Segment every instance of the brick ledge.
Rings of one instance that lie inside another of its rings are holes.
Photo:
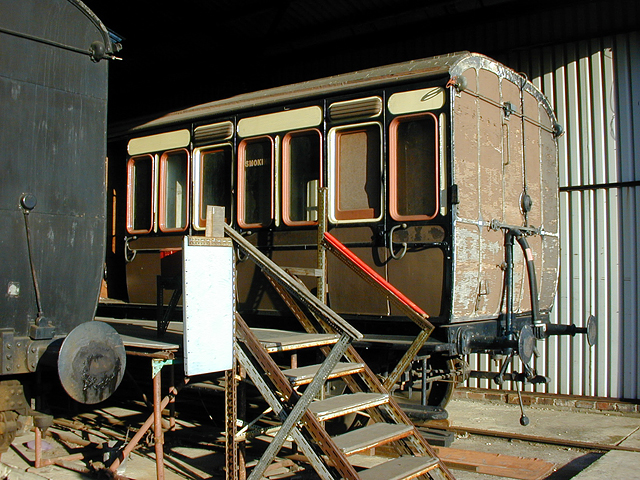
[[[546,408],[564,408],[595,412],[608,413],[633,414],[640,415],[640,401],[619,399],[604,397],[574,396],[563,394],[551,394],[535,392],[522,392],[523,404],[527,406]],[[517,392],[510,390],[497,390],[466,387],[459,387],[454,390],[453,399],[463,399],[487,401],[501,403],[518,404],[518,397]]]

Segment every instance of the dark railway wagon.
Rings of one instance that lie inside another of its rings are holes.
[[[134,304],[158,304],[166,287],[179,288],[180,248],[183,236],[203,233],[207,204],[224,205],[229,223],[280,265],[318,271],[319,278],[304,277],[305,285],[368,336],[367,346],[380,373],[392,366],[394,338],[412,333],[413,327],[392,304],[331,255],[324,264],[318,229],[327,231],[428,314],[436,330],[421,352],[428,360],[432,391],[428,402],[442,406],[451,394],[452,379],[464,377],[463,362],[455,361],[470,353],[510,354],[516,351],[528,364],[536,339],[575,330],[548,324],[558,277],[558,169],[556,137],[562,133],[548,100],[524,77],[483,55],[461,52],[237,96],[175,112],[113,134],[110,174],[115,235],[108,270],[109,290]],[[238,308],[244,315],[255,314],[262,323],[286,317],[288,310],[253,263],[240,260],[238,264]],[[526,378],[537,379],[527,366]]]
[[[106,28],[83,3],[73,0],[1,0],[0,5],[0,168],[2,172],[0,186],[0,396],[3,400],[0,410],[1,453],[11,440],[18,415],[28,411],[22,385],[31,381],[45,351],[58,349],[63,338],[77,326],[93,319],[104,272],[107,82],[108,62],[115,50]]]

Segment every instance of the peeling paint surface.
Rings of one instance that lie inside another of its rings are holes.
[[[504,277],[502,265],[504,261],[504,232],[491,227],[493,223],[534,230],[539,233],[528,237],[535,261],[541,309],[548,310],[553,306],[558,273],[557,218],[558,214],[557,171],[557,147],[550,131],[550,117],[531,93],[522,90],[515,80],[504,78],[500,71],[491,71],[480,67],[466,69],[467,89],[455,94],[452,100],[452,120],[455,124],[452,145],[454,183],[458,186],[459,203],[454,210],[454,280],[452,300],[452,322],[495,317],[501,313],[503,307]],[[517,244],[514,248],[514,312],[531,311],[531,305],[526,262]],[[523,209],[524,199],[531,201],[530,210]]]

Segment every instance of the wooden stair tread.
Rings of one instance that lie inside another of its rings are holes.
[[[409,436],[414,430],[413,426],[402,424],[395,424],[375,423],[340,435],[333,438],[335,444],[347,456],[366,450]]]
[[[313,379],[321,365],[318,364],[292,369],[283,370],[283,374],[287,377],[294,386],[304,385],[310,383]],[[338,362],[328,378],[330,379],[362,372],[364,368],[364,364],[360,363],[352,363]]]
[[[282,330],[258,328],[251,328],[254,334],[269,353],[295,350],[305,348],[335,344],[338,340],[339,336],[335,334],[312,334],[300,332],[293,332]]]
[[[356,412],[388,403],[389,398],[389,394],[367,393],[359,392],[352,394],[346,394],[329,398],[325,400],[312,402],[308,409],[321,421],[337,417]]]
[[[409,478],[414,478],[425,473],[438,465],[438,459],[434,457],[422,457],[405,456],[393,459],[369,469],[358,472],[361,480],[401,480]]]

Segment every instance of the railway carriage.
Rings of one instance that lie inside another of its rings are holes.
[[[0,411],[0,454],[8,448],[25,415],[33,413],[31,399],[45,399],[42,385],[56,378],[41,372],[49,357],[58,363],[63,384],[76,400],[94,403],[103,400],[115,389],[124,372],[124,349],[115,332],[93,321],[104,270],[107,82],[108,60],[116,53],[116,44],[103,24],[84,4],[76,0],[2,0],[0,5],[0,167],[3,173],[0,182]],[[66,355],[57,355],[64,340]]]
[[[279,265],[292,268],[310,290],[366,334],[362,345],[380,373],[388,370],[405,335],[415,334],[415,328],[392,303],[323,249],[320,238],[327,231],[369,267],[426,312],[437,329],[419,353],[426,362],[423,378],[430,386],[429,404],[446,405],[454,382],[467,374],[460,359],[468,353],[518,354],[524,359],[526,379],[540,381],[529,365],[536,342],[551,334],[574,334],[585,329],[548,323],[559,274],[557,137],[562,133],[549,102],[527,78],[482,55],[461,52],[251,93],[182,110],[111,133],[109,186],[112,227],[107,269],[110,294],[128,302],[128,306],[175,304],[179,303],[182,236],[204,234],[206,205],[224,206],[228,223]],[[237,266],[237,309],[259,324],[282,324],[292,315],[257,267],[239,254]],[[510,376],[507,371],[489,375],[500,381]],[[164,291],[175,292],[168,303]]]

